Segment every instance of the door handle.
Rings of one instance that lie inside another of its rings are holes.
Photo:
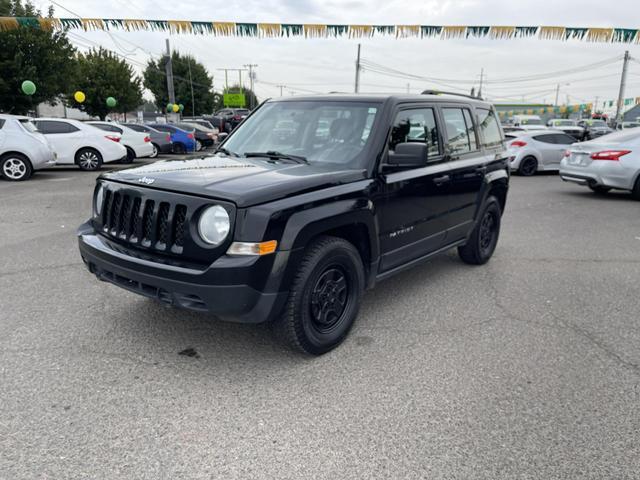
[[[433,180],[436,186],[439,186],[451,180],[449,175],[442,175],[444,176],[434,178],[434,180]]]

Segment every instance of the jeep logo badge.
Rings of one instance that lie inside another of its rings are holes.
[[[146,177],[139,178],[138,181],[139,183],[143,183],[147,185],[150,185],[155,182],[155,179],[151,178],[149,178],[145,176]]]

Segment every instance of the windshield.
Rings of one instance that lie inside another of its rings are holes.
[[[241,155],[251,152],[276,152],[304,157],[308,162],[339,163],[354,166],[358,163],[358,157],[370,139],[370,132],[379,108],[379,104],[368,102],[285,101],[267,103],[243,123],[224,145],[225,150]]]
[[[25,129],[26,130],[31,133],[37,133],[38,131],[34,123],[29,119],[20,119],[19,121],[20,123]]]
[[[590,123],[591,126],[596,126],[601,127],[606,126],[606,123],[604,121],[600,120],[592,120]]]
[[[559,126],[576,126],[576,122],[572,120],[555,120],[554,123],[554,125]]]

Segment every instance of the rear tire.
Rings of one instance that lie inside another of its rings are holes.
[[[274,322],[273,327],[275,335],[288,346],[293,349],[311,355],[320,355],[328,352],[340,344],[347,335],[357,316],[365,283],[364,267],[358,251],[352,244],[341,238],[325,236],[317,239],[308,246],[290,288],[289,297],[283,312]]]
[[[536,158],[532,156],[528,156],[523,158],[520,164],[518,171],[520,175],[526,176],[530,176],[534,175],[537,171],[538,167],[538,162]]]
[[[178,154],[185,154],[187,151],[185,146],[181,143],[174,143],[173,146],[173,153]]]
[[[595,193],[601,195],[607,194],[611,189],[611,187],[608,187],[600,185],[591,185],[591,184],[587,186]]]
[[[30,161],[25,155],[18,153],[9,153],[0,157],[0,176],[10,181],[23,181],[29,179],[33,173],[33,168]]]
[[[496,197],[491,196],[487,200],[479,216],[476,225],[469,238],[467,244],[458,247],[458,253],[461,259],[466,263],[474,265],[481,265],[485,263],[490,259],[494,252],[498,241],[500,229],[501,217],[501,210],[499,202]]]
[[[102,155],[96,150],[91,148],[82,148],[76,153],[75,160],[80,169],[84,171],[95,171],[100,169],[103,163]]]

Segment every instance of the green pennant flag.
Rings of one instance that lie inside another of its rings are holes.
[[[515,32],[514,36],[518,38],[534,36],[537,32],[538,28],[537,26],[516,26],[515,28]]]
[[[213,33],[213,24],[210,22],[193,21],[191,22],[192,30],[194,33],[203,34],[209,34]]]
[[[375,25],[374,27],[374,31],[379,34],[386,35],[393,35],[395,32],[395,26],[393,25]]]
[[[616,28],[613,35],[612,40],[614,42],[630,43],[635,39],[638,33],[638,29],[630,29]]]
[[[169,30],[169,26],[167,21],[163,20],[148,20],[147,22],[150,26],[152,30],[166,31]]]
[[[467,39],[470,35],[476,37],[484,37],[488,35],[490,28],[489,26],[468,26],[466,32]]]
[[[341,36],[346,35],[348,31],[348,26],[346,25],[327,25],[327,28],[328,36],[338,37]]]
[[[258,33],[257,23],[236,23],[236,35],[242,37],[256,37]]]
[[[103,19],[103,23],[104,23],[106,29],[109,30],[111,26],[112,27],[116,29],[123,29],[124,27],[124,23],[122,19]]]
[[[433,37],[440,36],[443,27],[439,26],[422,25],[420,28],[422,38],[427,37]]]
[[[303,24],[281,24],[281,36],[288,36],[286,37],[295,36],[303,36]]]
[[[64,28],[81,29],[82,27],[82,23],[80,19],[74,18],[60,18],[60,21],[63,27]]]

